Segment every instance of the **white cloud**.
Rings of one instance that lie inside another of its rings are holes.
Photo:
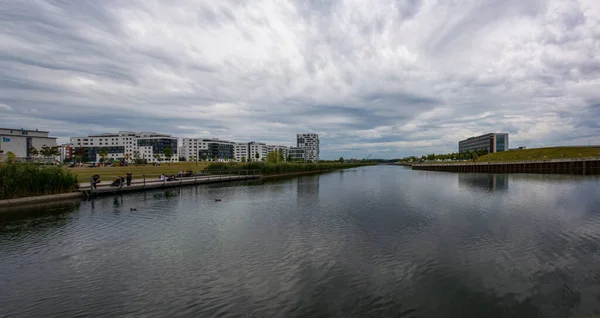
[[[390,150],[384,156],[400,156],[431,151],[454,151],[459,139],[492,130],[511,133],[511,144],[571,144],[574,140],[593,139],[600,144],[600,92],[597,88],[600,80],[600,3],[593,0],[561,0],[456,2],[448,0],[398,1],[389,0],[283,1],[258,0],[247,3],[229,0],[172,2],[156,1],[101,2],[61,4],[56,2],[27,2],[8,0],[0,8],[0,112],[14,111],[19,117],[0,117],[1,126],[42,125],[59,137],[120,129],[155,130],[187,137],[197,135],[240,140],[262,140],[292,145],[297,132],[312,131],[320,133],[326,158],[363,154],[359,147]],[[20,118],[20,124],[10,120]]]

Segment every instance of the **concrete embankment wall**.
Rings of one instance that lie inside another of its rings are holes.
[[[447,164],[412,164],[412,170],[419,170],[453,172],[478,173],[531,173],[554,174],[600,175],[600,159],[588,159],[586,160],[563,160],[507,162],[501,163],[485,163],[487,162],[475,163]]]

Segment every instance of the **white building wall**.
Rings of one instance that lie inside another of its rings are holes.
[[[234,157],[236,161],[241,162],[243,157],[247,161],[249,157],[249,148],[248,143],[242,142],[236,142],[238,143],[234,143]]]
[[[254,161],[262,161],[264,158],[266,161],[267,153],[268,149],[266,144],[264,143],[254,142],[250,142],[249,144],[248,142],[249,151],[249,155],[253,162]],[[256,156],[256,152],[257,153],[259,154],[259,158],[257,160]]]
[[[27,140],[29,138],[31,139],[31,143],[29,146],[40,150],[44,146],[53,147],[57,146],[56,138],[48,137],[48,132],[30,130],[14,129],[0,129],[0,150],[4,150],[4,154],[10,152],[14,153],[16,157],[23,158],[27,156],[28,149]]]

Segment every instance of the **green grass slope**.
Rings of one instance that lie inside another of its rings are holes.
[[[477,162],[485,162],[516,161],[539,160],[564,159],[579,158],[600,158],[600,147],[550,147],[548,148],[537,148],[533,149],[517,150],[495,153],[483,156],[478,158]]]

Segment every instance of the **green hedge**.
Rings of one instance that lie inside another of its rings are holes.
[[[71,192],[78,183],[76,176],[70,172],[57,166],[45,166],[29,163],[15,163],[8,162],[0,164],[0,199],[9,199],[32,196],[54,194]]]
[[[208,165],[207,170],[260,170],[262,175],[270,175],[294,173],[318,171],[340,169],[344,169],[368,165],[371,164],[359,163],[280,163],[251,162],[247,163],[233,163],[215,162]]]

